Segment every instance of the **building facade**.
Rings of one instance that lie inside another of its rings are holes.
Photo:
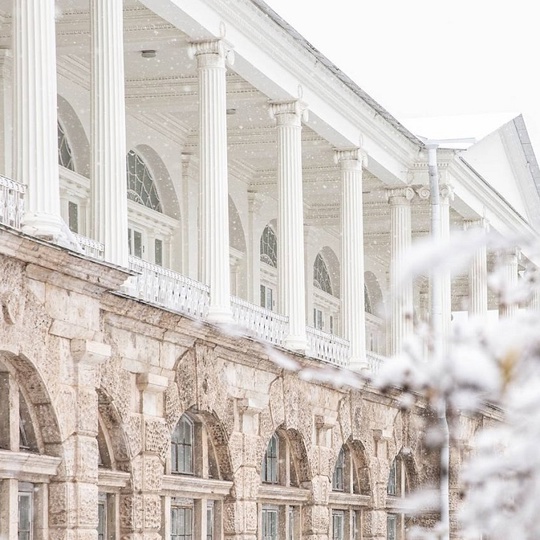
[[[259,0],[125,0],[0,0],[0,387],[0,533],[10,540],[146,538],[195,539],[402,539],[413,520],[403,514],[403,495],[437,477],[437,459],[422,444],[427,412],[421,407],[402,412],[396,395],[383,395],[357,375],[376,372],[385,359],[398,352],[418,321],[428,319],[429,283],[427,277],[401,284],[398,268],[413,239],[429,236],[430,200],[426,147]],[[521,116],[465,151],[439,149],[442,236],[473,226],[517,238],[534,230],[538,216],[538,166]],[[496,256],[480,248],[469,271],[457,276],[442,275],[443,327],[448,331],[453,311],[485,318],[490,309],[507,316],[518,307],[501,303],[488,291],[486,275]],[[503,255],[509,281],[515,281],[534,258],[523,244]],[[462,419],[465,439],[487,419]],[[453,505],[457,504],[457,474],[452,477]],[[462,456],[458,450],[451,456],[457,471]],[[436,515],[418,520],[430,524]]]

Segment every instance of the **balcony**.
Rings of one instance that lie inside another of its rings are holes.
[[[26,190],[26,186],[17,182],[0,175],[0,223],[16,229],[20,229],[24,212],[24,195]]]
[[[128,268],[137,274],[128,281],[125,291],[133,297],[200,320],[205,320],[208,312],[210,296],[208,287],[200,282],[173,271],[130,255]],[[273,345],[283,346],[288,330],[288,318],[234,296],[230,298],[234,323],[250,336]],[[312,357],[344,368],[348,365],[350,345],[348,341],[335,335],[308,326],[306,328],[308,344],[307,354]],[[0,175],[0,223],[20,230],[24,213],[24,198],[26,186]],[[384,360],[385,344],[384,321],[366,312],[366,342],[368,366],[372,372],[377,372]],[[83,254],[91,259],[104,260],[104,248],[103,244],[79,234],[72,233]]]

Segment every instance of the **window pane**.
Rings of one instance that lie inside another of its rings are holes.
[[[171,439],[171,471],[181,473],[193,473],[193,422],[184,414],[174,429]]]
[[[79,232],[79,227],[78,206],[75,202],[69,201],[68,204],[68,225],[71,231],[77,233]]]
[[[19,493],[18,498],[18,540],[32,540],[32,497],[31,493]]]
[[[138,231],[133,231],[133,252],[136,257],[141,258],[142,258],[143,248],[142,237],[142,233]]]
[[[397,516],[390,513],[387,517],[387,540],[397,540]]]
[[[155,239],[155,264],[162,266],[163,264],[163,241],[159,239]]]
[[[162,212],[161,204],[154,181],[153,176],[147,166],[139,155],[132,150],[127,154],[126,163],[128,195],[128,199],[132,200],[158,212]]]
[[[214,519],[213,506],[208,503],[206,503],[210,505],[208,506],[207,507],[207,532],[206,539],[208,540],[212,540],[214,535],[213,533],[214,531]]]
[[[192,540],[192,508],[177,507],[173,506],[171,509],[171,540]]]
[[[333,540],[343,540],[344,520],[344,512],[333,512],[332,517],[332,530],[333,528],[332,537]]]
[[[106,540],[107,535],[106,526],[106,500],[100,500],[98,504],[98,540]]]
[[[315,286],[327,293],[333,295],[331,282],[330,278],[325,261],[320,254],[318,254],[315,261],[313,271],[313,281]]]

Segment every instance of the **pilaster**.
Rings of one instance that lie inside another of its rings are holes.
[[[353,149],[335,150],[335,161],[340,165],[342,186],[342,253],[341,276],[341,321],[343,332],[343,337],[350,341],[350,366],[355,369],[367,369],[365,327],[364,260],[363,217],[362,182],[362,174],[363,166],[367,165],[367,158],[358,147]]]
[[[55,22],[55,0],[12,0],[13,16],[13,47],[14,91],[13,98],[14,112],[13,116],[14,138],[13,175],[15,180],[27,185],[26,206],[23,221],[23,231],[28,234],[62,242],[66,241],[63,233],[60,212],[57,124],[57,104]]]
[[[201,209],[201,234],[202,280],[210,289],[209,321],[227,323],[233,321],[230,302],[229,234],[228,199],[227,131],[226,122],[226,60],[228,51],[222,40],[211,41],[195,42],[191,44],[191,54],[197,59],[199,87],[199,142]]]
[[[413,288],[412,279],[403,280],[400,272],[406,252],[411,248],[411,202],[415,194],[411,187],[388,189],[387,196],[390,206],[390,239],[391,261],[390,276],[391,310],[389,341],[389,354],[394,355],[400,351],[406,338],[413,332]]]
[[[97,540],[98,510],[98,473],[99,451],[97,442],[98,428],[98,399],[96,390],[99,384],[99,366],[110,358],[111,350],[107,344],[80,339],[72,339],[70,347],[73,364],[73,380],[70,386],[75,395],[75,406],[73,431],[63,443],[65,459],[58,475],[53,478],[49,486],[49,495],[51,503],[49,507],[49,523],[52,537],[67,540]]]
[[[126,155],[126,129],[124,75],[123,12],[122,3],[105,0],[91,0],[90,8],[91,62],[91,225],[93,239],[104,244],[104,257],[106,261],[125,267],[128,266]]]
[[[281,313],[289,317],[289,335],[283,340],[286,347],[295,350],[305,350],[307,346],[306,327],[305,299],[304,245],[302,167],[301,144],[302,117],[306,114],[306,105],[297,99],[288,101],[274,102],[270,104],[271,115],[275,118],[277,127],[278,159],[277,181],[278,185],[278,273],[279,307]]]

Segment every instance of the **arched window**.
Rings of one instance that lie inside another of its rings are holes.
[[[273,267],[277,267],[277,238],[275,233],[273,229],[270,225],[267,225],[264,230],[261,236],[260,243],[260,260],[265,263]]]
[[[369,293],[367,286],[364,286],[364,290],[365,310],[368,313],[373,314],[372,307],[372,305]]]
[[[273,484],[279,484],[279,440],[278,436],[275,432],[270,439],[263,461],[261,476],[263,482]]]
[[[128,199],[136,202],[158,212],[162,212],[162,208],[158,193],[154,181],[153,176],[148,167],[141,157],[131,149],[127,155],[127,179]]]
[[[60,122],[57,123],[58,143],[58,161],[61,166],[74,172],[74,164],[72,152],[71,148],[69,143],[64,129]]]
[[[326,264],[324,260],[319,253],[316,258],[314,263],[313,274],[313,282],[316,287],[327,293],[333,295],[331,282],[330,278]]]
[[[345,451],[343,447],[342,447],[338,455],[333,475],[332,482],[332,489],[336,491],[344,491],[344,483],[345,471]]]
[[[171,472],[176,473],[193,474],[193,453],[194,431],[194,426],[192,421],[187,415],[183,415],[180,419],[173,432],[171,442]]]

